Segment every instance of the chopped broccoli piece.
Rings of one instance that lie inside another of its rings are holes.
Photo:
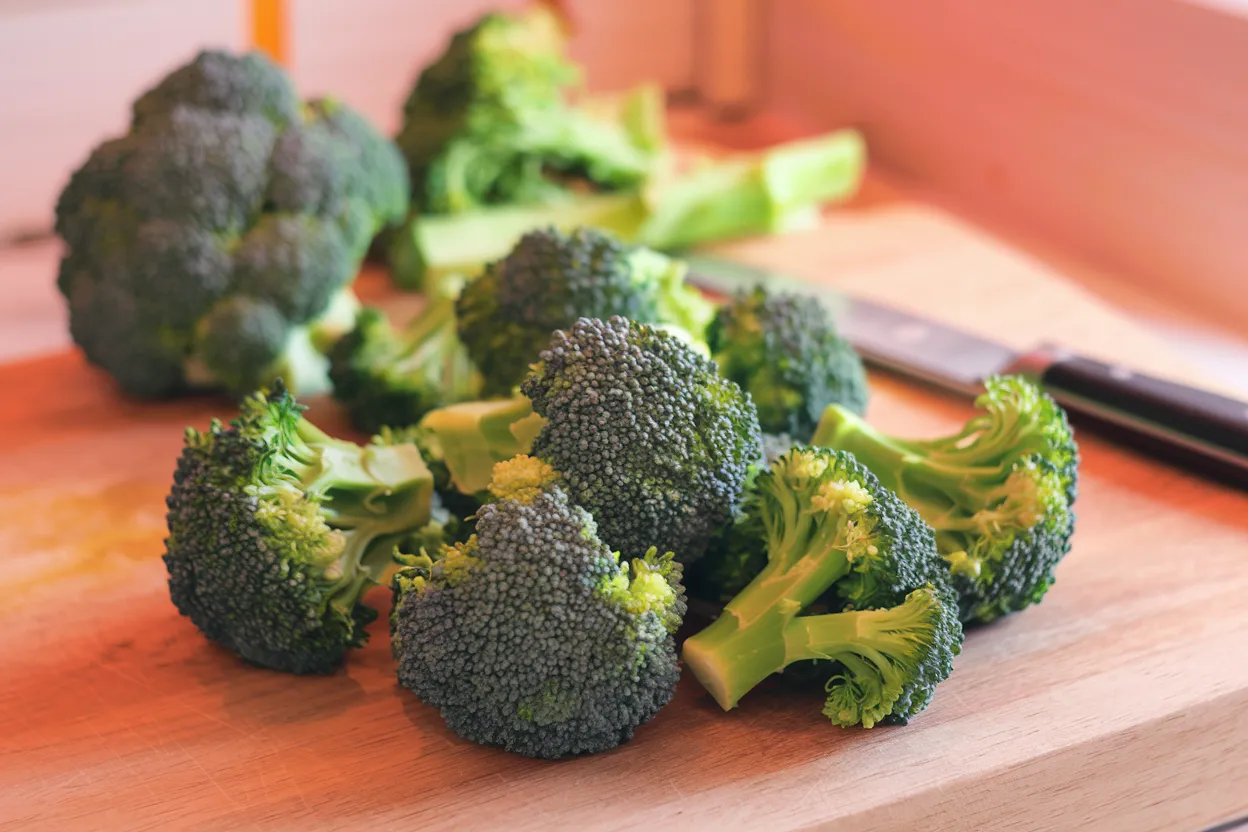
[[[1055,578],[1055,567],[1069,551],[1075,522],[1079,452],[1064,410],[1036,385],[1019,375],[991,378],[975,405],[983,410],[954,435],[930,440],[907,440],[884,435],[839,405],[829,407],[813,436],[813,444],[850,451],[888,487],[895,491],[935,529],[936,541],[959,594],[963,621],[985,623],[1040,602]]]
[[[167,502],[168,535],[164,557],[172,602],[205,636],[258,666],[300,674],[333,672],[349,649],[362,645],[369,636],[364,628],[377,614],[362,602],[364,591],[387,580],[394,546],[431,520],[432,476],[414,444],[360,446],[328,436],[302,416],[303,409],[279,382],[270,392],[261,391],[244,400],[240,414],[227,428],[215,419],[207,432],[188,429]]]
[[[429,298],[424,310],[401,331],[396,331],[380,309],[366,308],[360,311],[354,329],[335,344],[330,351],[330,374],[335,398],[344,405],[354,426],[361,431],[375,432],[383,426],[402,427],[417,424],[426,413],[441,406],[478,399],[482,392],[482,378],[457,335],[454,305],[450,298]]]
[[[669,253],[720,240],[790,231],[809,225],[817,219],[819,206],[848,199],[857,191],[865,166],[865,148],[860,134],[849,129],[814,138],[781,144],[729,160],[708,162],[691,171],[665,176],[653,175],[637,188],[604,193],[577,194],[557,203],[534,205],[513,202],[452,215],[423,215],[415,217],[391,243],[391,274],[399,287],[438,293],[448,274],[477,274],[490,262],[504,256],[527,230],[552,225],[564,230],[584,226],[604,228],[626,242]]]
[[[661,185],[651,200],[651,212],[637,234],[637,241],[660,250],[679,249],[711,241],[787,231],[808,224],[819,205],[849,198],[857,191],[865,165],[865,147],[861,134],[853,130],[841,130],[825,135],[779,144],[739,158],[713,162]]]
[[[484,500],[496,464],[529,451],[545,420],[533,411],[532,403],[522,395],[513,398],[472,401],[441,407],[426,414],[414,431],[414,439],[434,472],[439,490],[445,496],[457,494]]]
[[[593,515],[603,540],[627,557],[639,556],[653,545],[671,549],[686,566],[702,555],[714,535],[736,512],[749,469],[761,459],[761,434],[754,405],[735,383],[721,377],[714,364],[671,334],[618,316],[607,320],[582,318],[567,330],[557,330],[521,388],[545,423],[532,443],[531,454],[549,463],[566,482],[569,496]]]
[[[484,273],[466,285],[456,301],[460,337],[485,378],[486,394],[498,396],[512,395],[556,330],[570,326],[580,317],[606,319],[617,315],[644,323],[668,325],[686,330],[699,342],[714,312],[714,306],[684,282],[685,269],[681,263],[644,248],[625,244],[602,230],[579,228],[568,233],[550,227],[526,232],[506,257],[490,265]]]
[[[438,708],[448,727],[462,738],[530,757],[552,759],[604,751],[621,745],[673,698],[679,673],[673,635],[686,610],[679,563],[653,549],[629,563],[598,539],[591,514],[574,505],[562,488],[549,482],[522,497],[495,500],[480,509],[473,537],[434,555],[399,556],[404,566],[393,578],[392,646],[400,683],[428,705]]]
[[[784,436],[800,443],[808,442],[827,405],[838,404],[857,414],[865,413],[868,396],[867,378],[861,357],[846,340],[840,337],[825,307],[797,293],[771,292],[759,285],[750,292],[740,292],[720,308],[706,336],[720,371],[750,394],[759,412],[760,425],[765,433]]]
[[[204,51],[134,101],[132,125],[125,135],[101,143],[71,176],[56,205],[56,230],[67,245],[57,282],[69,308],[70,333],[89,361],[111,374],[125,394],[145,398],[171,397],[199,388],[244,395],[281,375],[292,392],[308,395],[329,390],[328,363],[321,354],[340,332],[343,310],[354,312],[350,288],[368,244],[379,231],[405,219],[409,199],[405,163],[396,146],[349,108],[329,99],[300,102],[286,73],[262,55]]]
[[[561,200],[582,189],[613,189],[637,186],[645,179],[655,159],[653,136],[638,128],[647,121],[637,117],[636,107],[625,108],[619,119],[573,105],[568,95],[580,80],[580,69],[565,57],[564,36],[558,20],[548,9],[538,7],[514,14],[488,13],[453,35],[443,53],[422,71],[404,106],[404,122],[396,140],[409,161],[414,199],[423,213],[457,213],[495,204],[542,204]],[[650,105],[661,105],[648,87]]]
[[[794,449],[759,476],[747,509],[764,531],[766,566],[728,603],[717,621],[684,642],[683,659],[724,710],[729,710],[761,682],[791,665],[813,663],[827,670],[825,715],[838,726],[903,723],[927,707],[938,684],[951,674],[953,657],[961,652],[963,637],[956,600],[928,525],[849,454],[822,449]],[[811,607],[821,603],[839,611],[810,614]]]

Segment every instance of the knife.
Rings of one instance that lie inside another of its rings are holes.
[[[827,306],[841,334],[855,347],[867,364],[969,398],[981,393],[984,380],[993,375],[1020,374],[1036,380],[1078,422],[1110,435],[1121,443],[1207,477],[1248,489],[1248,402],[1149,376],[1122,365],[1107,364],[1047,342],[1023,353],[993,341],[897,309],[816,286],[802,280],[713,257],[687,255],[688,282],[706,292],[726,297],[761,284],[770,289],[802,293]]]

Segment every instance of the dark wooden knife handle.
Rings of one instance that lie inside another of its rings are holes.
[[[1072,414],[1072,420],[1087,419],[1113,432],[1134,447],[1190,469],[1197,473],[1248,488],[1248,403],[1149,376],[1079,356],[1060,355],[1041,371],[1040,379],[1050,394]]]

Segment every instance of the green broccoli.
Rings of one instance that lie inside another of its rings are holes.
[[[353,330],[342,338],[330,349],[330,374],[335,399],[344,405],[355,428],[372,433],[384,426],[399,427],[414,425],[428,412],[443,405],[475,400],[482,395],[483,379],[458,338],[454,303],[449,298],[429,298],[423,311],[401,331],[396,331],[381,310],[369,307],[360,310]]]
[[[307,395],[329,389],[324,349],[351,326],[358,304],[349,287],[375,233],[405,218],[409,195],[405,164],[396,147],[344,104],[330,100],[300,101],[286,73],[262,55],[204,51],[134,101],[132,123],[126,135],[103,142],[71,176],[56,205],[56,230],[66,245],[57,284],[68,305],[70,333],[89,361],[111,374],[125,394],[157,399],[205,388],[242,395],[281,376],[291,390]]]
[[[480,508],[473,537],[431,555],[400,556],[405,565],[393,578],[392,646],[400,683],[428,705],[438,708],[448,727],[462,738],[531,757],[553,759],[608,750],[624,743],[674,697],[679,670],[673,636],[686,610],[679,563],[653,549],[628,563],[598,538],[593,516],[571,502],[567,493],[538,470],[527,476],[502,474],[512,482],[505,495]],[[499,467],[532,465],[534,461],[522,458]]]
[[[492,204],[542,204],[562,200],[583,187],[613,189],[640,185],[654,163],[653,136],[640,128],[647,120],[613,118],[572,104],[569,93],[580,83],[581,69],[567,59],[560,21],[547,9],[540,6],[517,13],[490,12],[453,35],[443,53],[423,70],[404,105],[403,124],[396,139],[409,164],[414,201],[423,213],[453,214]],[[650,105],[657,109],[660,103],[656,97]]]
[[[935,529],[937,543],[960,597],[963,621],[985,623],[1040,602],[1054,580],[1055,567],[1069,551],[1075,522],[1074,504],[1077,496],[1079,452],[1064,410],[1035,384],[1020,376],[990,378],[975,405],[983,411],[952,436],[926,440],[909,440],[886,436],[840,406],[830,406],[812,437],[812,444],[849,451],[872,470],[885,486],[895,491]]]
[[[714,623],[684,641],[683,659],[706,689],[726,711],[764,680],[794,664],[813,664],[827,671],[825,715],[838,726],[904,723],[929,705],[937,685],[948,677],[964,640],[956,600],[929,526],[849,454],[829,450],[795,448],[759,476],[747,510],[765,532],[766,565],[728,605]],[[833,612],[813,612],[816,606],[830,607]]]
[[[466,285],[456,301],[459,335],[477,367],[482,370],[488,395],[507,396],[514,392],[556,330],[570,326],[580,317],[605,319],[617,315],[644,323],[666,325],[687,331],[696,342],[702,339],[715,307],[684,282],[684,265],[643,247],[623,244],[607,232],[582,227],[566,233],[551,227],[526,232],[506,257],[490,265],[484,273]]]
[[[715,365],[670,333],[617,316],[607,320],[582,318],[567,330],[556,331],[520,389],[545,421],[528,452],[550,464],[565,479],[569,496],[593,515],[603,540],[627,557],[639,556],[654,545],[672,549],[683,564],[688,565],[702,555],[714,535],[737,511],[748,471],[761,459],[761,434],[754,405],[736,384],[720,376]]]
[[[329,673],[339,665],[348,649],[362,645],[369,636],[364,628],[377,614],[361,601],[366,590],[387,580],[396,544],[431,521],[433,478],[415,445],[408,443],[359,445],[329,437],[302,416],[304,410],[278,380],[270,392],[260,391],[244,400],[240,414],[227,428],[215,419],[206,433],[188,428],[167,502],[168,535],[164,557],[172,603],[207,637],[256,665],[294,673]]]
[[[839,336],[826,307],[798,293],[771,292],[759,285],[750,292],[738,292],[728,303],[720,307],[706,337],[721,373],[741,386],[752,397],[759,412],[760,425],[765,433],[784,436],[787,441],[808,442],[827,405],[838,404],[857,414],[865,413],[868,397],[868,384],[862,359],[847,341]]]
[[[449,274],[476,274],[488,263],[504,256],[526,230],[553,225],[565,230],[585,225],[609,230],[623,241],[669,253],[720,240],[790,231],[814,224],[823,205],[846,200],[856,192],[865,168],[865,147],[861,134],[850,129],[783,144],[727,160],[709,161],[684,172],[652,175],[637,188],[575,195],[556,203],[533,205],[511,203],[492,205],[453,215],[424,214],[414,218],[389,244],[392,277],[400,287],[434,293],[445,291],[441,284]]]
[[[484,500],[496,464],[529,451],[545,420],[534,412],[530,400],[521,395],[509,398],[470,401],[442,407],[431,411],[409,432],[411,439],[421,450],[435,477],[435,483],[441,495],[461,510],[471,504],[455,498],[466,495],[479,503]]]

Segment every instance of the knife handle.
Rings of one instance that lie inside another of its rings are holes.
[[[1040,372],[1040,380],[1053,397],[1075,417],[1082,417],[1120,435],[1130,445],[1200,474],[1248,488],[1248,403],[1078,356],[1055,355]]]

